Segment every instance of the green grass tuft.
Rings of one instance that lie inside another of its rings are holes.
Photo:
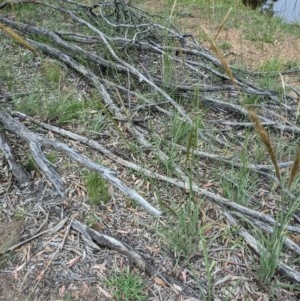
[[[102,202],[107,203],[111,198],[107,181],[101,177],[98,173],[94,172],[87,172],[84,176],[84,182],[86,187],[87,193],[89,200],[90,203],[94,205],[98,205]]]
[[[110,277],[106,281],[108,286],[112,289],[115,300],[130,301],[138,301],[145,300],[146,296],[144,292],[144,284],[142,279],[140,275],[135,274],[135,273],[130,271],[128,267],[122,271],[117,271],[112,273]]]

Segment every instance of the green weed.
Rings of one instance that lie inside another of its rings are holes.
[[[13,216],[15,220],[22,221],[24,221],[24,219],[26,215],[27,211],[23,209],[19,209],[15,211]]]
[[[297,197],[294,198],[282,188],[280,192],[280,197],[277,205],[278,211],[275,225],[273,227],[272,231],[267,235],[258,231],[258,235],[260,238],[259,250],[260,248],[260,262],[257,273],[260,280],[263,284],[269,284],[274,275],[277,268],[279,259],[284,243],[286,235],[285,228],[290,222],[293,215],[298,209],[300,206],[298,189],[295,189],[299,181],[298,177],[300,164],[300,148],[298,147],[295,157],[292,169],[290,174],[288,183],[285,183],[281,175],[278,165],[276,150],[271,142],[270,137],[262,125],[254,110],[248,110],[249,116],[252,121],[259,136],[265,147],[266,151],[270,157],[275,170],[276,177],[283,187],[288,187],[293,194]]]
[[[57,61],[47,60],[43,60],[43,61],[41,65],[41,71],[47,82],[59,83],[65,75],[65,73],[61,66]]]
[[[98,219],[96,215],[91,213],[92,214],[87,215],[85,218],[85,223],[86,223],[88,227],[95,228],[96,224],[97,226],[98,220]]]
[[[46,97],[47,96],[42,96],[35,93],[31,94],[27,97],[22,99],[17,99],[14,101],[16,109],[17,110],[30,116],[38,116],[44,119],[52,120],[58,117],[58,111],[57,109],[59,105],[60,101],[58,97],[54,98],[50,96]]]
[[[63,301],[73,301],[76,299],[69,293],[65,293],[63,296]]]
[[[208,301],[213,300],[214,283],[213,282],[213,269],[216,263],[215,261],[210,258],[208,251],[207,240],[205,236],[205,235],[202,234],[200,237],[199,248],[202,251],[204,259],[205,267],[207,282],[207,292],[205,298]]]
[[[258,67],[258,71],[267,72],[277,71],[281,71],[285,69],[285,65],[280,59],[276,57],[272,57],[272,58],[266,61],[260,66]]]
[[[90,203],[94,205],[98,205],[102,202],[106,203],[111,200],[111,195],[110,195],[107,181],[98,174],[99,173],[93,172],[87,172],[84,176],[84,182],[86,187],[87,193],[89,200]]]
[[[113,272],[111,276],[106,280],[107,284],[113,291],[114,298],[117,300],[130,301],[138,301],[145,300],[146,296],[144,292],[144,284],[142,278],[138,275],[133,272],[132,273],[128,267],[122,271]]]
[[[271,280],[274,275],[278,265],[278,260],[282,250],[285,238],[284,229],[280,226],[275,226],[273,233],[268,236],[260,235],[260,239],[261,243],[260,248],[260,256],[259,265],[257,269],[257,274],[262,284],[269,284]]]
[[[228,42],[224,41],[226,42],[218,43],[218,47],[223,51],[229,51],[232,47],[232,45]]]
[[[38,172],[40,171],[38,166],[35,161],[31,155],[30,154],[25,165],[25,169],[30,172]],[[55,152],[51,152],[45,155],[45,156],[48,161],[52,164],[55,164],[58,158],[56,153]]]
[[[70,101],[66,100],[65,102],[61,102],[59,105],[57,112],[58,113],[57,118],[57,123],[61,125],[77,121],[82,115],[84,111],[85,107],[85,104],[81,101]]]
[[[92,133],[100,133],[104,130],[108,123],[108,122],[105,116],[100,112],[96,114],[85,120],[85,125],[86,129]]]
[[[39,169],[33,158],[30,156],[27,160],[26,164],[25,165],[26,170],[30,172],[39,172]]]
[[[230,200],[245,206],[248,205],[252,195],[256,193],[257,188],[256,183],[257,185],[257,177],[254,173],[249,170],[248,165],[249,163],[248,156],[249,138],[247,135],[244,144],[244,146],[241,152],[240,159],[242,166],[238,168],[234,167],[227,171],[225,176],[221,176],[221,186],[223,191],[223,195]]]
[[[249,170],[245,165],[239,169],[232,168],[231,172],[226,172],[226,177],[222,177],[222,181],[221,184],[223,192],[223,196],[233,201],[242,205],[246,205],[250,200],[250,195],[249,191],[255,184],[250,176],[251,174]]]
[[[241,103],[242,104],[246,106],[247,105],[252,105],[257,104],[260,100],[261,99],[257,96],[253,95],[245,95],[243,98],[242,96],[240,101]]]
[[[206,226],[201,226],[200,217],[201,213],[200,210],[199,205],[194,202],[190,197],[186,204],[183,205],[179,210],[175,210],[175,215],[173,214],[170,216],[166,226],[162,226],[158,229],[158,233],[164,238],[168,246],[168,248],[174,252],[178,258],[182,257],[186,258],[194,252],[195,252],[199,243],[204,230]],[[171,206],[173,211],[173,206]]]
[[[8,262],[12,261],[13,259],[16,255],[13,255],[13,252],[7,252],[3,254],[0,254],[0,267],[1,269],[6,267]],[[0,252],[4,251],[6,250],[1,248],[3,247],[0,247]]]

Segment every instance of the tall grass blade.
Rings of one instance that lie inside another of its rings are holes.
[[[4,25],[5,24],[0,23],[0,29],[1,29],[7,33],[12,39],[24,47],[29,50],[34,54],[37,56],[39,56],[39,54],[37,50],[29,43],[12,29],[11,28]]]
[[[214,38],[214,40],[217,40],[217,38],[219,34],[224,27],[229,17],[230,13],[232,9],[233,8],[229,8],[229,9],[222,22],[218,29],[218,30]]]
[[[174,12],[177,2],[177,0],[175,0],[173,3],[171,11],[169,18],[170,22],[173,17],[174,13]]]
[[[189,134],[189,136],[187,146],[186,156],[185,165],[187,166],[189,162],[192,162],[193,152],[194,148],[196,148],[198,140],[198,131],[197,126],[193,126]]]
[[[289,179],[288,184],[289,189],[291,185],[298,174],[299,173],[300,165],[300,146],[298,145],[297,153],[296,154],[292,168]]]
[[[220,61],[224,70],[228,76],[233,85],[237,88],[237,83],[235,78],[234,77],[230,67],[227,62],[224,56],[221,51],[216,44],[214,40],[206,30],[205,28],[201,26],[201,28],[205,34],[210,44],[211,50],[215,53],[217,57]]]
[[[280,174],[279,169],[276,158],[276,153],[271,143],[271,142],[270,138],[268,134],[265,130],[258,117],[254,110],[250,108],[248,108],[248,113],[250,118],[254,124],[256,130],[264,144],[265,144],[267,151],[269,154],[271,158],[271,160],[275,168],[276,175],[279,181],[281,181],[281,177]]]

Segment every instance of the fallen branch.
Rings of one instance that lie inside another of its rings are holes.
[[[54,139],[49,139],[39,136],[28,129],[18,121],[14,119],[7,113],[0,110],[0,121],[5,127],[9,131],[20,137],[22,140],[26,141],[30,148],[33,157],[38,166],[54,187],[62,197],[64,194],[63,183],[58,173],[54,169],[43,153],[40,147],[44,146],[52,148],[62,152],[69,157],[83,166],[100,174],[104,178],[140,204],[142,206],[150,213],[155,216],[160,216],[161,212],[153,207],[142,197],[135,191],[127,186],[117,178],[115,172],[105,167],[98,164],[64,144]]]
[[[263,247],[256,241],[256,239],[243,228],[241,228],[235,218],[234,219],[228,211],[224,211],[224,213],[231,225],[239,228],[238,232],[245,240],[250,247],[259,255],[263,251]],[[279,271],[283,273],[286,277],[287,276],[292,280],[298,283],[300,283],[300,273],[294,269],[290,267],[284,263],[280,261],[277,262]]]
[[[10,167],[12,173],[21,187],[27,184],[29,180],[29,176],[26,172],[22,166],[17,163],[8,139],[6,134],[4,130],[0,128],[0,149],[1,149],[4,156]]]

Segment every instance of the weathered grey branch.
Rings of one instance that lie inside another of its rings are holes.
[[[18,183],[22,186],[28,183],[29,177],[28,175],[22,166],[17,163],[8,139],[6,134],[4,130],[0,128],[0,147],[6,160],[8,163],[12,172]]]
[[[161,212],[153,207],[142,197],[135,191],[127,186],[117,178],[115,172],[107,168],[93,162],[93,161],[64,144],[54,139],[50,139],[39,136],[29,130],[19,122],[11,117],[8,113],[0,110],[0,121],[5,127],[9,131],[17,135],[29,144],[33,157],[43,173],[54,186],[60,195],[64,196],[63,183],[61,178],[48,161],[41,150],[42,146],[50,147],[63,152],[68,156],[85,167],[98,173],[126,194],[136,201],[150,213],[155,216],[160,216]]]
[[[43,138],[35,134],[28,129],[22,124],[16,120],[15,120],[7,113],[1,110],[0,111],[0,121],[4,126],[7,130],[15,134],[25,141],[26,141],[30,148],[33,158],[42,172],[53,185],[57,192],[62,196],[64,195],[63,182],[58,173],[54,169],[51,164],[45,156],[41,150]]]
[[[224,211],[224,213],[231,225],[235,226],[239,228],[238,232],[258,255],[260,255],[263,249],[264,249],[262,245],[250,234],[243,228],[241,228],[235,218],[233,218],[231,214],[227,211]],[[280,272],[287,276],[294,281],[299,283],[300,281],[300,273],[294,269],[290,267],[284,263],[280,261],[278,261],[278,268]]]
[[[152,171],[148,169],[118,157],[109,150],[99,143],[93,140],[71,132],[57,127],[52,125],[46,124],[42,122],[38,122],[30,117],[26,117],[32,121],[43,127],[61,135],[75,140],[90,146],[99,151],[105,155],[110,159],[115,162],[121,165],[132,169],[136,171],[141,172],[146,176],[175,185],[188,191],[188,190],[192,189],[192,191],[208,197],[222,207],[223,206],[230,208],[255,219],[260,220],[269,224],[270,225],[275,225],[276,223],[273,217],[248,208],[231,201],[217,194],[213,193],[201,188],[196,184],[192,183],[190,186],[188,176],[181,180],[173,178],[168,177]],[[288,226],[286,229],[293,232],[300,233],[300,228],[296,227]]]

